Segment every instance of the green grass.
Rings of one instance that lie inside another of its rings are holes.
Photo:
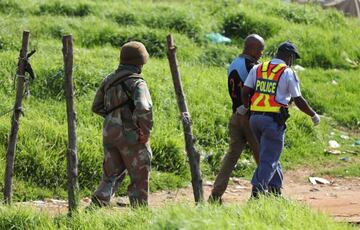
[[[51,196],[64,197],[66,186],[65,154],[67,142],[65,104],[63,93],[63,63],[61,39],[64,34],[72,33],[74,37],[74,79],[76,101],[80,188],[83,196],[88,196],[95,188],[101,177],[102,148],[101,143],[102,119],[91,113],[90,108],[95,91],[101,80],[118,66],[119,47],[128,40],[137,39],[146,44],[151,56],[150,62],[144,67],[144,75],[149,85],[154,105],[155,123],[151,142],[154,158],[152,163],[153,169],[150,184],[151,190],[179,187],[189,182],[189,174],[181,124],[166,55],[166,35],[170,32],[174,34],[185,93],[192,118],[194,133],[197,139],[196,146],[201,153],[203,176],[211,178],[218,172],[221,159],[228,148],[228,121],[231,114],[231,106],[226,84],[226,67],[241,51],[243,37],[254,31],[267,38],[264,60],[268,60],[279,42],[290,39],[298,45],[302,58],[299,63],[307,69],[299,74],[303,94],[320,114],[324,115],[320,126],[314,128],[309,118],[295,109],[291,110],[282,162],[285,170],[305,166],[316,167],[339,160],[323,153],[329,142],[334,137],[329,134],[344,126],[350,131],[350,140],[342,140],[337,133],[336,138],[342,145],[341,149],[357,151],[359,147],[351,146],[356,138],[352,133],[360,128],[359,80],[357,81],[360,59],[360,29],[358,20],[348,19],[335,10],[323,10],[319,7],[280,3],[282,1],[245,0],[238,3],[229,0],[213,1],[122,1],[118,2],[81,0],[71,1],[59,0],[51,2],[23,0],[12,1],[0,0],[0,7],[0,95],[0,113],[11,108],[15,97],[13,82],[22,30],[27,29],[31,30],[30,49],[38,50],[31,61],[38,78],[30,85],[31,97],[24,101],[25,115],[21,120],[15,169],[14,200],[26,200]],[[234,176],[250,177],[256,166],[247,149],[234,170]],[[0,116],[0,141],[1,145],[0,162],[3,166],[10,124],[10,115]],[[209,32],[219,32],[230,36],[234,41],[228,45],[212,44],[203,36]],[[126,182],[119,193],[125,194]],[[0,167],[0,177],[4,175],[4,167]],[[338,84],[331,84],[334,79]]]
[[[235,205],[225,206],[200,205],[195,207],[189,204],[173,205],[175,204],[168,204],[162,207],[154,209],[136,209],[132,210],[106,209],[97,210],[86,213],[82,211],[70,218],[66,216],[59,216],[51,217],[47,214],[42,213],[28,208],[16,207],[9,208],[9,207],[0,206],[0,228],[3,229],[106,229],[335,229],[356,229],[350,225],[343,223],[338,223],[323,214],[312,211],[309,208],[294,202],[290,202],[283,199],[261,198],[261,199],[248,202],[240,206]]]
[[[348,178],[355,177],[360,177],[360,173],[359,162],[355,161],[353,156],[340,156],[342,157],[338,157],[338,163],[327,169],[323,169],[318,171],[317,175],[328,175],[336,177]],[[345,162],[344,163],[344,159],[345,157]],[[348,161],[350,162],[346,162],[346,161]]]

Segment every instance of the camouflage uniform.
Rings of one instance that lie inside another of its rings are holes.
[[[99,186],[93,195],[93,202],[97,202],[100,204],[108,204],[116,191],[118,186],[124,178],[127,170],[131,181],[128,187],[128,193],[131,205],[141,204],[146,205],[148,201],[150,161],[152,156],[151,148],[148,141],[143,144],[138,142],[140,134],[149,138],[153,123],[152,110],[152,103],[148,88],[146,83],[139,73],[141,69],[132,65],[120,65],[116,71],[105,78],[97,92],[93,103],[92,110],[105,118],[103,129],[103,146],[104,150],[103,173],[103,177]]]

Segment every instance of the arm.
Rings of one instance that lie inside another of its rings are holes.
[[[254,93],[254,89],[250,88],[246,86],[244,86],[242,92],[242,99],[244,106],[244,107],[248,109],[250,105],[250,98],[253,93]]]
[[[134,87],[136,87],[134,91],[134,99],[135,109],[133,113],[133,117],[139,127],[139,142],[141,143],[145,143],[148,141],[153,124],[152,102],[150,94],[146,84],[143,80],[142,82],[141,82]]]
[[[238,106],[237,113],[238,113],[242,115],[245,115],[247,112],[250,106],[250,98],[254,91],[253,87],[254,88],[256,80],[256,67],[252,68],[248,75],[243,87],[241,96],[242,98],[243,105],[239,107]]]
[[[308,115],[312,117],[315,116],[316,113],[315,112],[308,104],[306,100],[301,96],[297,97],[294,97],[293,99],[297,107],[303,112]]]
[[[311,117],[314,124],[314,125],[318,125],[320,122],[320,118],[318,114],[309,106],[307,102],[301,95],[299,83],[297,79],[296,75],[294,72],[290,72],[293,74],[289,76],[289,88],[290,94],[296,105],[300,110]]]
[[[98,89],[96,93],[95,97],[93,101],[92,107],[92,111],[97,114],[103,117],[105,117],[107,115],[104,107],[104,94],[105,96],[104,88],[104,84],[102,83],[100,87]]]

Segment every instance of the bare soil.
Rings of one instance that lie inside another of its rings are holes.
[[[312,171],[307,169],[285,172],[285,177],[283,193],[284,197],[293,200],[301,202],[320,212],[323,212],[335,218],[336,220],[350,222],[360,224],[360,178],[342,178],[322,177],[330,181],[330,184],[318,184],[314,185],[309,182],[308,178]],[[169,191],[160,191],[150,194],[150,199],[149,203],[150,207],[158,207],[168,203],[193,202],[193,195],[191,185],[185,188]],[[240,204],[245,202],[249,199],[251,188],[250,182],[246,180],[238,178],[231,178],[231,181],[223,197],[223,205],[234,204]],[[17,205],[33,206],[42,211],[45,211],[53,215],[59,214],[63,214],[67,212],[67,202],[59,200],[49,199],[44,201],[35,201],[19,203]],[[204,196],[206,200],[211,192],[213,181],[204,181]],[[129,202],[127,197],[116,197],[112,203],[115,208],[117,203],[128,204]],[[90,198],[84,198],[81,202],[81,206],[87,206],[90,202]]]

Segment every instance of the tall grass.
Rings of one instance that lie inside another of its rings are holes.
[[[275,199],[271,198],[251,201],[241,206],[232,205],[223,207],[223,206],[200,205],[195,207],[188,204],[177,205],[169,204],[157,209],[146,209],[124,210],[115,209],[101,210],[86,213],[82,212],[76,214],[72,217],[61,216],[51,217],[46,214],[40,214],[36,211],[26,208],[17,207],[17,208],[0,207],[0,228],[5,229],[112,229],[270,229],[355,229],[350,224],[338,223],[323,214],[315,213],[308,208],[293,202],[290,202],[283,199]]]
[[[5,111],[12,107],[15,94],[13,83],[22,29],[31,29],[30,49],[38,49],[31,61],[38,78],[30,84],[31,97],[24,101],[25,115],[21,120],[15,169],[15,199],[23,200],[52,195],[63,196],[66,186],[65,171],[66,127],[65,104],[63,93],[63,63],[61,49],[61,36],[72,32],[75,41],[74,58],[74,78],[78,131],[79,177],[82,190],[86,196],[95,188],[101,176],[102,149],[101,142],[102,119],[90,113],[90,106],[96,89],[103,78],[118,66],[119,48],[124,42],[134,39],[144,42],[151,55],[151,61],[143,68],[144,77],[148,82],[154,103],[155,125],[152,136],[153,160],[153,170],[151,184],[153,190],[183,185],[189,178],[181,124],[166,55],[165,39],[168,32],[172,32],[175,38],[184,88],[192,118],[197,147],[201,153],[202,169],[205,176],[213,176],[219,168],[220,161],[228,146],[228,120],[231,114],[231,105],[227,90],[226,67],[241,51],[242,39],[247,33],[256,32],[266,38],[266,55],[262,58],[267,61],[279,42],[290,39],[298,45],[302,58],[299,63],[307,69],[299,73],[303,94],[320,114],[331,117],[330,122],[324,118],[321,126],[314,129],[309,118],[295,109],[291,109],[292,116],[289,120],[284,154],[282,158],[285,169],[307,164],[320,164],[330,158],[323,153],[335,125],[342,125],[354,130],[359,128],[358,76],[360,55],[360,37],[359,23],[333,11],[325,11],[317,7],[284,4],[279,1],[237,1],[224,0],[215,2],[203,1],[168,2],[160,1],[107,1],[95,2],[86,0],[45,2],[41,1],[20,0],[16,1],[0,1],[5,10],[0,10],[0,95],[0,111]],[[250,176],[255,165],[247,150],[238,163],[234,172],[236,176]],[[2,148],[0,159],[3,164],[10,125],[10,115],[0,117],[0,141]],[[228,34],[234,41],[229,45],[213,44],[204,39],[204,34],[213,31]],[[27,194],[24,189],[33,191]],[[4,168],[0,167],[1,176]]]

